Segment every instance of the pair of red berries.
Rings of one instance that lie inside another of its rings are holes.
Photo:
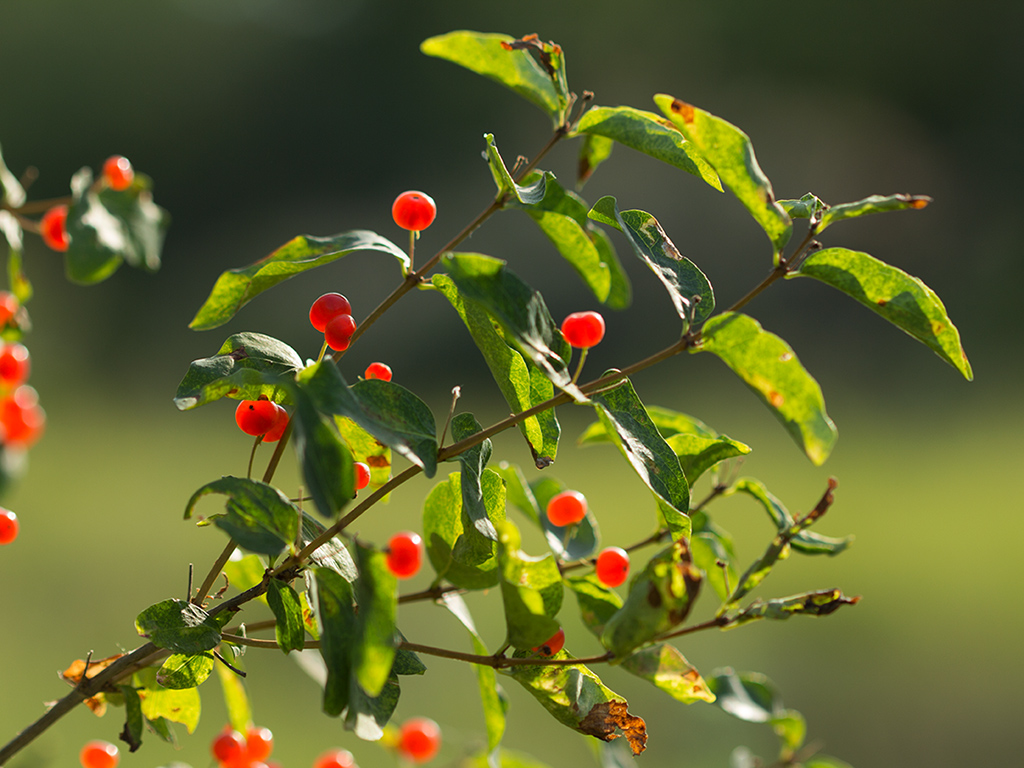
[[[45,244],[53,250],[61,252],[67,251],[70,245],[70,237],[68,233],[66,224],[69,210],[67,205],[62,204],[53,207],[46,211],[40,221],[40,234]],[[134,180],[134,170],[129,160],[123,156],[115,155],[106,160],[103,167],[103,181],[111,190],[122,191],[131,186]]]
[[[327,344],[333,351],[345,351],[349,346],[351,338],[356,329],[356,323],[351,314],[351,305],[347,298],[338,293],[328,293],[321,296],[312,304],[309,315],[310,322],[317,331],[324,333]]]
[[[85,768],[116,768],[119,761],[119,750],[114,744],[101,740],[93,740],[84,745],[79,754],[80,763]]]
[[[587,501],[583,494],[574,490],[566,490],[551,498],[546,509],[547,518],[554,526],[563,527],[580,523],[587,514]],[[599,554],[595,562],[595,572],[598,579],[606,586],[615,587],[623,584],[628,576],[630,562],[628,554],[620,547],[608,547]]]
[[[211,751],[221,768],[270,768],[264,761],[273,751],[273,735],[269,728],[250,726],[244,734],[232,729],[229,725],[224,728],[211,744]]]
[[[248,435],[255,436],[263,435],[263,442],[275,442],[281,438],[288,424],[289,418],[287,411],[281,406],[271,400],[262,398],[257,400],[242,400],[236,408],[235,416],[236,422],[239,428]]]

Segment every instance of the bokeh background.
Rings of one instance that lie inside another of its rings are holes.
[[[1021,365],[1022,193],[1022,5],[998,1],[973,10],[946,0],[817,4],[568,1],[228,0],[38,0],[0,4],[0,142],[15,174],[37,167],[32,199],[65,194],[71,173],[120,152],[155,179],[156,198],[174,217],[159,275],[121,271],[103,285],[84,289],[64,282],[60,260],[29,237],[26,266],[33,283],[32,379],[50,416],[47,435],[31,454],[31,470],[6,501],[22,518],[22,536],[0,554],[0,742],[5,742],[67,690],[54,673],[94,649],[98,658],[137,645],[132,619],[148,604],[185,593],[188,562],[203,573],[223,544],[218,532],[181,522],[183,505],[193,490],[219,475],[244,472],[250,441],[235,430],[227,403],[178,414],[170,399],[190,360],[212,354],[230,332],[267,332],[314,356],[320,343],[304,316],[311,300],[326,290],[344,291],[362,317],[397,283],[394,261],[368,252],[291,281],[248,305],[227,327],[198,335],[185,327],[221,270],[252,262],[295,235],[369,228],[403,243],[389,216],[390,200],[407,187],[427,189],[439,203],[438,223],[420,240],[423,252],[440,245],[491,200],[493,182],[480,157],[483,132],[493,132],[506,159],[534,153],[549,136],[547,118],[513,93],[417,50],[422,38],[458,28],[540,35],[565,47],[571,88],[596,91],[596,103],[651,108],[651,94],[669,92],[731,120],[749,133],[779,198],[812,191],[831,204],[894,191],[930,194],[936,201],[925,210],[864,219],[829,230],[826,243],[865,250],[922,278],[939,293],[962,334],[978,380],[969,384],[923,347],[826,287],[800,280],[775,287],[748,308],[765,326],[789,340],[823,388],[841,439],[825,467],[812,468],[748,391],[712,358],[676,359],[635,379],[643,400],[690,412],[755,449],[743,467],[799,512],[814,504],[831,474],[841,480],[836,504],[820,527],[825,534],[857,534],[856,546],[835,560],[791,557],[761,589],[768,597],[836,585],[864,600],[834,615],[689,638],[680,647],[702,672],[726,665],[767,673],[808,721],[810,738],[855,766],[1014,765],[1023,754],[1020,577]],[[707,273],[726,307],[769,269],[765,237],[731,196],[716,194],[687,175],[620,147],[584,190],[589,201],[614,193],[622,206],[653,212],[680,248]],[[353,374],[374,358],[389,361],[398,377],[442,413],[455,384],[481,421],[501,417],[501,402],[464,330],[439,297],[411,294],[345,359]],[[775,740],[766,727],[737,722],[711,706],[685,706],[612,669],[605,678],[649,724],[648,766],[723,766],[740,743],[770,758]],[[246,657],[257,720],[275,731],[281,765],[297,768],[331,745],[351,748],[362,766],[395,765],[390,753],[358,741],[319,711],[319,691],[281,654]],[[571,445],[590,416],[571,409],[562,414],[566,437],[554,474],[591,496],[607,542],[630,542],[654,523],[649,497],[614,451]],[[405,680],[397,719],[427,713],[442,724],[447,742],[437,764],[455,764],[484,734],[474,677],[465,665],[429,659],[428,676]],[[468,247],[513,261],[515,270],[546,294],[554,316],[594,305],[571,271],[523,215],[509,211],[475,235]],[[658,284],[617,240],[638,297],[632,309],[609,318],[609,333],[590,366],[623,365],[666,344],[678,325]],[[585,740],[559,725],[511,681],[508,745],[561,767],[592,762]],[[119,710],[99,720],[81,708],[10,764],[69,767],[87,738],[117,738]],[[124,766],[211,765],[207,746],[225,718],[216,681],[204,684],[204,720],[178,753],[151,736]],[[748,559],[759,553],[772,529],[754,505],[728,500],[716,514]],[[360,534],[381,541],[398,526],[415,526],[429,485],[419,481],[398,492],[385,513],[361,522]],[[412,640],[466,647],[466,637],[446,613],[420,605],[401,612],[401,625]],[[471,601],[490,644],[502,640],[493,596]],[[515,434],[499,439],[495,454],[528,465],[526,449]],[[565,147],[545,165],[571,185],[574,151]],[[592,652],[589,636],[570,618],[570,649]]]

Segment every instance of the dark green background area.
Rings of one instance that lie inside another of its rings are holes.
[[[423,188],[439,202],[438,222],[419,240],[420,263],[490,202],[494,185],[480,154],[490,131],[507,162],[536,152],[548,138],[549,122],[534,106],[490,82],[417,51],[421,39],[456,28],[540,35],[564,47],[571,89],[595,91],[595,103],[653,109],[652,94],[668,92],[734,122],[748,133],[779,198],[813,192],[831,204],[899,191],[933,196],[928,209],[842,223],[824,233],[824,244],[864,250],[923,279],[942,297],[963,338],[978,380],[969,385],[928,350],[834,291],[808,280],[778,284],[748,307],[766,327],[787,339],[820,382],[841,435],[834,456],[821,470],[811,467],[741,384],[712,359],[682,357],[636,378],[642,399],[689,412],[755,449],[743,467],[799,511],[811,506],[833,473],[842,485],[821,532],[858,535],[856,546],[836,560],[792,559],[761,588],[765,596],[836,586],[865,599],[831,617],[693,638],[681,649],[705,673],[723,664],[766,671],[809,722],[809,735],[855,766],[1011,764],[1021,751],[1018,583],[1021,505],[1012,488],[1021,465],[1019,286],[1024,278],[1020,124],[1024,67],[1018,40],[1024,8],[1005,2],[974,10],[949,2],[784,4],[739,2],[432,2],[293,0],[34,1],[0,5],[0,143],[13,173],[38,168],[31,198],[65,195],[71,173],[120,152],[155,180],[156,200],[173,214],[161,273],[152,277],[125,268],[99,287],[68,286],[58,258],[29,236],[25,266],[38,292],[31,304],[33,377],[51,421],[28,474],[9,500],[24,522],[19,544],[0,553],[0,742],[64,692],[52,673],[94,648],[100,657],[136,643],[131,621],[146,605],[184,593],[188,561],[203,571],[222,545],[221,533],[179,519],[192,491],[222,474],[244,472],[249,441],[234,430],[226,404],[179,415],[170,400],[191,359],[212,355],[229,334],[245,330],[273,334],[314,357],[321,341],[305,319],[309,303],[327,289],[344,292],[361,318],[399,281],[395,261],[378,253],[360,253],[259,296],[222,329],[195,334],[185,327],[222,270],[252,262],[301,232],[320,236],[365,227],[405,245],[389,205],[402,189]],[[706,272],[724,308],[770,269],[767,239],[736,201],[669,167],[619,146],[583,191],[590,203],[605,194],[655,215],[683,253]],[[441,296],[411,294],[345,358],[349,379],[379,358],[441,414],[453,385],[484,424],[501,417],[500,399],[464,329]],[[323,748],[344,744],[365,767],[393,762],[317,712],[318,692],[282,657],[248,657],[257,720],[275,730],[284,766],[307,766]],[[746,743],[766,755],[773,741],[763,727],[735,723],[711,707],[683,706],[612,671],[606,682],[627,696],[652,729],[647,766],[724,766],[731,747]],[[593,497],[606,542],[627,544],[654,523],[646,492],[611,451],[570,446],[589,415],[569,410],[561,460],[549,471]],[[596,304],[526,216],[509,210],[473,237],[466,248],[510,260],[516,272],[544,292],[555,318]],[[669,343],[679,323],[662,288],[613,233],[636,294],[634,308],[608,317],[609,332],[587,369],[624,365]],[[406,680],[399,718],[429,713],[445,726],[447,762],[484,733],[470,669],[437,660],[423,679]],[[586,747],[518,691],[513,691],[508,744],[560,766],[586,763]],[[117,711],[100,720],[76,711],[16,766],[70,765],[85,738],[117,736]],[[198,733],[177,756],[150,741],[122,765],[208,764],[206,745],[224,721],[216,682],[202,687],[207,711]],[[420,481],[394,497],[385,519],[365,522],[361,533],[381,543],[397,523],[415,527],[430,484]],[[465,634],[424,605],[399,616],[409,639],[465,648]],[[748,560],[771,531],[751,506],[728,502],[720,522],[736,533]],[[575,147],[564,147],[544,165],[571,187]],[[522,441],[510,434],[495,455],[528,464]],[[472,602],[484,626],[489,612],[493,597]]]

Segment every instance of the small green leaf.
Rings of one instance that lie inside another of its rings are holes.
[[[189,325],[193,330],[207,330],[225,324],[248,302],[264,291],[293,276],[332,262],[357,251],[370,250],[388,254],[396,258],[405,270],[409,267],[408,255],[392,242],[371,231],[355,230],[326,237],[303,235],[297,236],[260,260],[248,266],[222,272],[210,294]]]
[[[781,741],[780,748],[780,758],[784,760],[791,760],[797,750],[803,746],[806,736],[806,720],[800,712],[792,709],[786,709],[781,714],[774,716],[770,722],[774,731]]]
[[[741,611],[730,626],[737,626],[761,619],[784,620],[796,615],[821,616],[829,615],[844,605],[853,605],[859,602],[860,597],[847,597],[838,589],[828,589],[764,601],[757,599]]]
[[[644,720],[629,713],[625,699],[606,687],[597,675],[582,664],[566,665],[534,665],[514,666],[502,671],[518,682],[537,699],[552,716],[570,728],[605,741],[623,737],[627,739],[635,756],[645,750],[647,735]],[[574,658],[563,649],[551,658],[561,660]],[[519,658],[526,656],[527,652],[519,651],[514,655]]]
[[[615,197],[607,196],[598,200],[589,213],[590,218],[616,228],[624,234],[638,257],[645,262],[663,284],[668,292],[677,313],[683,321],[683,332],[687,329],[692,318],[694,323],[700,323],[709,317],[715,306],[714,293],[706,276],[697,266],[681,254],[662,228],[657,219],[647,212],[636,210],[619,211]]]
[[[773,718],[781,716],[785,711],[778,693],[771,681],[765,676],[759,673],[737,673],[729,668],[717,671],[707,679],[708,686],[715,697],[714,704],[724,711],[741,720],[748,722],[770,722]]]
[[[678,457],[680,465],[690,487],[708,470],[724,460],[751,453],[751,449],[748,445],[724,436],[711,438],[690,434],[676,434],[667,438],[666,442]]]
[[[222,664],[216,666],[217,671],[222,690],[229,723],[234,730],[244,733],[252,721],[252,711],[242,679],[234,672]]]
[[[631,581],[628,595],[621,609],[609,618],[601,636],[602,645],[620,659],[682,623],[688,614],[699,591],[702,576],[691,560],[691,556],[685,539],[678,539],[668,548],[651,559],[645,568]]]
[[[430,493],[424,503],[423,529],[428,557],[438,576],[464,589],[484,589],[498,584],[499,576],[496,544],[474,532],[469,537],[478,544],[489,542],[488,549],[462,544],[470,517],[462,512],[463,496],[460,473],[452,473],[446,482],[439,483]],[[484,470],[481,476],[481,490],[485,509],[492,527],[497,528],[505,518],[505,495],[504,486],[499,476],[491,470]]]
[[[142,714],[151,724],[156,726],[161,737],[173,743],[173,734],[165,723],[163,729],[158,726],[160,719],[183,724],[191,735],[199,724],[201,710],[200,696],[197,688],[175,690],[165,688],[156,682],[156,669],[146,668],[137,673],[142,686],[139,692]]]
[[[911,209],[918,210],[925,208],[933,199],[924,195],[895,194],[886,196],[873,195],[858,201],[830,206],[825,206],[815,230],[818,234],[832,224],[843,220],[871,214]]]
[[[219,644],[221,636],[219,622],[198,605],[177,599],[169,599],[153,605],[141,612],[136,619],[136,628],[139,635],[149,638],[156,646],[170,650],[175,653],[191,655],[211,650]]]
[[[291,420],[294,425],[295,446],[304,481],[318,511],[325,518],[334,519],[355,496],[355,473],[353,459],[333,420],[326,418],[318,409],[308,391],[300,385],[291,385],[290,390],[297,406]],[[325,366],[337,370],[332,361],[327,361]]]
[[[167,658],[157,672],[156,680],[159,684],[168,689],[180,690],[184,689],[195,688],[207,679],[213,671],[215,662],[213,655],[206,652],[188,655],[182,654],[174,654]]]
[[[967,380],[973,380],[972,370],[960,340],[959,332],[950,320],[943,304],[937,295],[919,279],[866,253],[840,248],[828,248],[814,253],[801,263],[797,270],[786,277],[812,277],[842,291],[878,314],[933,350],[938,356],[960,371]]]
[[[776,202],[771,183],[759,166],[749,137],[734,125],[701,109],[665,94],[659,94],[654,97],[655,103],[717,172],[722,181],[748,210],[769,237],[777,259],[792,234],[792,222],[785,210]]]
[[[498,189],[498,198],[510,197],[525,205],[532,205],[540,202],[545,196],[546,182],[551,174],[545,173],[535,174],[532,181],[528,184],[521,185],[516,182],[507,168],[494,142],[493,134],[484,134],[487,146],[485,154],[496,185]]]
[[[825,411],[825,404],[819,385],[802,366],[791,347],[779,337],[764,330],[756,320],[741,313],[727,312],[710,319],[702,328],[703,343],[693,351],[711,352],[721,359],[752,389],[779,420],[813,463],[820,466],[829,455],[837,436],[835,426]]]
[[[554,44],[540,44],[549,58],[549,65],[554,71],[547,70],[527,49],[510,47],[517,41],[509,35],[461,30],[429,38],[421,44],[421,51],[425,54],[450,61],[502,84],[535,104],[550,116],[556,128],[564,122],[567,103],[564,82],[564,62],[560,49],[556,53]]]
[[[606,251],[597,241],[597,228],[588,218],[588,206],[575,194],[562,188],[553,178],[548,178],[544,199],[533,205],[514,205],[533,219],[563,257],[575,270],[597,299],[613,309],[622,309],[628,306],[631,295],[630,285],[614,251]],[[539,175],[535,172],[529,179]]]
[[[257,399],[262,395],[280,403],[284,398],[284,392],[275,379],[291,376],[304,366],[297,352],[290,346],[274,338],[256,333],[239,333],[229,337],[214,356],[193,361],[178,388],[173,402],[179,410],[188,410],[225,397],[240,399]]]
[[[586,575],[566,578],[565,583],[575,594],[578,604],[582,621],[591,632],[600,637],[608,621],[616,612],[622,608],[623,602],[618,593],[602,584],[593,573]]]
[[[586,398],[571,380],[568,363],[572,351],[551,316],[541,294],[534,290],[506,267],[504,261],[480,254],[462,253],[449,253],[441,261],[464,300],[478,303],[503,329],[506,341],[517,348],[524,356],[543,371],[557,387],[569,394],[578,402],[587,402]]]
[[[117,687],[124,699],[126,714],[125,725],[120,738],[128,744],[130,752],[135,752],[141,745],[144,722],[141,706],[141,701],[138,691],[130,685],[118,685]]]
[[[563,592],[561,575],[553,557],[549,555],[538,558],[529,556],[520,550],[521,536],[516,526],[507,520],[496,525],[499,535],[498,558],[500,567],[502,595],[508,632],[508,642],[519,649],[530,649],[541,645],[557,632],[560,624],[554,618],[561,607]]]
[[[288,500],[281,491],[270,485],[249,479],[227,476],[203,486],[194,493],[187,504],[184,517],[190,520],[199,499],[210,494],[226,495],[226,513],[213,518],[214,524],[223,530],[243,548],[253,552],[275,556],[293,545],[298,531],[299,509]]]
[[[641,479],[653,493],[675,538],[688,536],[690,528],[688,514],[690,498],[688,483],[675,453],[658,431],[630,383],[627,379],[592,396],[595,410],[607,433],[615,436],[614,442]]]
[[[464,322],[513,413],[519,413],[554,396],[554,389],[549,379],[537,368],[528,364],[521,353],[511,347],[495,328],[495,323],[478,303],[464,301],[451,278],[443,274],[436,274],[431,279],[432,287],[445,296]],[[550,465],[556,457],[560,429],[554,408],[520,421],[519,428],[529,445],[538,469]]]
[[[391,675],[397,641],[396,619],[397,613],[397,579],[388,567],[385,553],[364,546],[356,542],[356,560],[360,576],[356,584],[356,600],[359,608],[358,615],[359,632],[358,641],[353,650],[355,679],[370,699],[380,696]]]
[[[271,578],[268,583],[267,600],[276,620],[275,629],[276,640],[284,654],[294,650],[303,650],[305,639],[305,635],[301,604],[298,595],[290,585],[277,579]]]
[[[820,220],[821,213],[829,207],[829,206],[812,193],[806,193],[803,197],[798,200],[778,200],[779,204],[791,218],[796,219],[800,218],[812,220],[812,225]]]
[[[666,642],[647,647],[635,652],[624,659],[621,664],[623,669],[648,681],[677,700],[686,704],[694,703],[698,701],[713,702],[715,697],[697,670],[689,663],[678,649]]]
[[[422,468],[426,477],[433,477],[436,471],[437,451],[436,428],[433,415],[427,405],[408,389],[394,383],[376,379],[361,381],[349,387],[332,361],[328,360],[307,368],[300,377],[300,387],[310,394],[313,403],[319,412],[348,417],[382,443],[389,446],[411,462]]]
[[[597,135],[611,139],[698,177],[717,190],[722,191],[721,183],[716,172],[694,147],[672,123],[653,113],[626,106],[612,107],[593,106],[589,109],[576,124],[575,134]]]

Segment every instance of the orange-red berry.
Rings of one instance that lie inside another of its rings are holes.
[[[379,362],[374,362],[367,367],[364,375],[366,379],[378,379],[386,381],[391,381],[392,377],[392,369],[386,364]]]
[[[350,343],[350,339],[356,329],[356,324],[354,319],[351,315],[345,314],[340,314],[330,319],[324,328],[325,338],[329,347],[336,351],[343,351],[347,349]]]
[[[274,403],[275,409],[275,419],[269,430],[265,433],[262,441],[268,443],[280,440],[289,422],[289,416],[286,410],[278,404]]]
[[[0,329],[8,325],[14,318],[20,307],[20,303],[16,296],[8,291],[0,291]]]
[[[248,729],[245,736],[246,746],[246,756],[251,761],[263,761],[270,755],[273,749],[273,734],[268,728],[252,726]]]
[[[220,764],[229,765],[244,760],[247,753],[247,744],[245,736],[227,726],[213,741],[211,745],[211,752]]]
[[[356,768],[356,763],[352,753],[344,749],[334,749],[320,755],[315,762],[313,768]]]
[[[585,517],[587,510],[587,501],[583,494],[574,490],[566,490],[552,497],[547,506],[546,513],[549,520],[553,525],[560,527],[579,523]]]
[[[550,657],[558,653],[564,647],[565,641],[565,634],[563,629],[559,628],[557,632],[543,644],[531,650],[545,657]]]
[[[119,761],[119,750],[114,744],[100,740],[94,740],[85,744],[81,750],[79,756],[81,765],[85,768],[115,768]]]
[[[361,490],[369,485],[370,479],[371,477],[369,465],[363,462],[354,462],[355,491]]]
[[[127,189],[131,185],[134,178],[134,170],[129,160],[123,156],[115,155],[106,160],[103,167],[103,174],[108,186],[112,189],[119,191]]]
[[[13,542],[17,537],[19,530],[19,525],[17,516],[14,512],[0,507],[0,545],[5,545]]]
[[[23,383],[28,378],[30,367],[30,358],[28,349],[20,343],[4,344],[0,351],[0,382],[8,387],[14,387]]]
[[[602,340],[605,333],[605,323],[603,318],[599,313],[590,311],[571,313],[566,317],[561,326],[562,333],[568,343],[575,348],[589,348],[594,346]]]
[[[386,560],[389,570],[400,579],[410,578],[416,574],[420,568],[423,554],[423,545],[421,537],[417,533],[405,531],[395,534],[389,541]]]
[[[7,445],[23,448],[31,447],[41,436],[45,425],[45,412],[38,404],[38,395],[33,387],[23,384],[12,393],[0,399],[0,425],[3,429],[1,437]]]
[[[270,431],[278,417],[278,406],[270,400],[242,400],[236,408],[235,417],[238,427],[247,434],[254,436],[264,435]]]
[[[312,304],[309,315],[311,324],[318,332],[324,332],[326,324],[333,318],[341,314],[351,315],[351,306],[346,297],[338,293],[328,293],[321,296]]]
[[[63,252],[68,250],[70,243],[70,238],[66,226],[69,211],[67,205],[57,205],[46,211],[40,221],[40,234],[44,243],[50,248],[56,251]]]
[[[400,194],[395,200],[392,207],[393,219],[398,226],[404,229],[417,232],[425,229],[433,223],[436,215],[436,204],[430,196],[420,191],[407,191]]]
[[[425,762],[433,758],[438,752],[441,742],[441,732],[437,723],[429,718],[417,717],[407,721],[401,726],[397,748],[402,755],[413,762]]]
[[[629,574],[630,560],[628,553],[620,547],[608,547],[601,551],[596,559],[595,568],[595,574],[600,582],[609,587],[616,587],[624,583]]]

